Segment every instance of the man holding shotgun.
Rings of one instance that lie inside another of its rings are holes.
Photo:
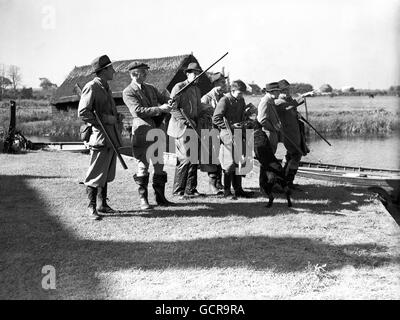
[[[190,136],[188,130],[196,130],[198,125],[198,115],[201,105],[201,92],[195,83],[181,92],[179,91],[195,79],[202,71],[200,67],[197,63],[190,63],[184,71],[188,79],[176,84],[171,91],[171,97],[174,101],[172,110],[170,111],[171,117],[168,127],[167,134],[175,139],[177,162],[175,170],[175,175],[173,189],[173,194],[182,198],[202,195],[197,191],[197,175],[198,163],[192,163],[190,160],[190,146],[198,146],[197,142],[190,144]],[[187,119],[183,116],[182,111],[187,117]]]
[[[284,170],[287,183],[290,188],[294,188],[293,182],[298,169],[301,158],[309,153],[309,150],[305,142],[304,130],[304,126],[298,119],[297,107],[304,103],[304,99],[301,95],[296,99],[291,96],[289,91],[290,85],[288,81],[283,79],[278,82],[281,93],[275,103],[277,107],[277,111],[282,124],[282,129],[286,136],[281,139],[287,151],[285,157],[285,161]]]
[[[96,77],[85,85],[82,91],[78,109],[78,116],[85,122],[92,126],[92,132],[88,143],[91,150],[91,156],[90,165],[85,178],[84,182],[89,200],[88,212],[94,220],[101,220],[99,213],[114,213],[115,211],[107,205],[107,188],[108,182],[114,181],[116,169],[116,160],[117,156],[110,141],[107,138],[106,133],[111,140],[114,146],[118,148],[122,145],[120,133],[120,121],[108,82],[112,80],[115,72],[112,63],[107,55],[103,55],[93,60],[91,64]],[[102,123],[99,123],[94,112],[96,112]],[[108,132],[104,133],[102,126]]]

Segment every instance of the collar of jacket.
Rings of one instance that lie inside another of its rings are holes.
[[[94,79],[97,83],[98,83],[107,91],[111,90],[110,89],[109,84],[101,78],[96,76]]]

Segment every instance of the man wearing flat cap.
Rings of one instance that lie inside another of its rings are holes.
[[[252,196],[252,192],[247,192],[242,189],[242,180],[243,176],[238,171],[239,164],[237,162],[233,152],[236,152],[234,144],[231,138],[234,133],[232,129],[237,129],[241,128],[241,123],[246,120],[246,106],[243,95],[246,91],[246,86],[244,82],[240,80],[237,80],[232,82],[229,93],[225,94],[219,101],[213,115],[213,123],[220,131],[220,139],[222,143],[220,147],[219,158],[224,174],[224,198],[237,199],[237,197],[249,198]],[[233,186],[234,194],[231,193],[231,186]],[[247,149],[243,146],[242,146],[242,152]]]
[[[213,129],[212,117],[215,109],[219,101],[224,95],[227,89],[226,82],[226,78],[222,73],[218,72],[209,76],[213,87],[210,91],[201,98],[202,108],[199,118],[199,129]],[[219,154],[219,146],[214,144],[211,141],[209,153],[210,155],[209,164],[200,164],[200,170],[208,173],[209,179],[209,188],[211,193],[216,194],[223,194],[222,175],[222,169],[220,164],[212,164],[212,154]]]
[[[129,109],[133,117],[132,128],[132,152],[137,164],[137,172],[133,177],[138,187],[140,202],[140,206],[142,210],[150,209],[148,198],[149,168],[149,160],[146,154],[149,147],[153,142],[146,140],[146,136],[149,130],[157,128],[165,131],[163,120],[164,116],[170,112],[169,97],[160,93],[154,86],[145,82],[149,68],[147,64],[139,62],[133,62],[128,67],[132,81],[123,91],[123,100],[125,104]],[[154,171],[153,178],[153,187],[157,204],[161,206],[167,206],[173,204],[165,198],[165,185],[167,181],[167,174],[163,169],[163,163],[152,163]]]
[[[298,116],[297,107],[303,103],[305,99],[301,96],[295,99],[291,96],[289,91],[290,85],[288,81],[283,79],[278,82],[281,92],[281,93],[274,103],[278,106],[277,110],[282,124],[282,129],[285,135],[282,139],[286,150],[284,170],[287,182],[290,188],[294,187],[293,182],[298,169],[301,157],[309,152],[308,148],[305,142],[305,137],[302,131],[304,132],[304,125],[299,121]],[[303,150],[303,153],[299,152]]]
[[[116,155],[110,143],[107,139],[93,112],[94,109],[99,116],[110,138],[117,148],[121,146],[120,125],[120,120],[108,82],[112,80],[115,72],[112,63],[107,55],[103,55],[92,61],[92,70],[97,76],[85,85],[82,91],[78,109],[78,114],[81,119],[92,127],[92,133],[88,143],[91,150],[91,156],[90,165],[84,181],[89,199],[89,214],[96,220],[101,220],[99,213],[114,213],[115,211],[109,207],[106,201],[107,197],[107,190],[108,182],[114,181],[116,169]]]
[[[184,71],[188,80],[176,84],[171,91],[171,98],[175,100],[174,105],[171,111],[171,118],[168,127],[168,135],[175,138],[175,142],[177,159],[177,164],[175,170],[175,174],[173,190],[173,194],[182,198],[197,196],[202,196],[197,190],[197,176],[198,164],[190,162],[190,150],[189,146],[194,144],[190,144],[190,137],[194,137],[188,131],[197,129],[199,110],[201,106],[201,92],[195,83],[177,96],[178,91],[195,79],[202,71],[200,67],[197,63],[190,63]],[[191,128],[192,125],[185,119],[180,110],[184,112],[196,128]]]

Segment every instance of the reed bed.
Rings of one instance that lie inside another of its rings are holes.
[[[370,110],[361,110],[357,109],[349,110],[329,110],[313,111],[309,112],[309,121],[317,130],[328,137],[367,136],[382,136],[389,135],[400,129],[400,112],[389,111],[384,108]],[[52,112],[51,105],[45,100],[22,100],[18,102],[16,111],[17,119],[17,129],[22,131],[25,135],[32,136],[59,136],[68,137],[79,140],[79,129],[82,123],[77,114],[77,110]],[[8,130],[10,119],[10,112],[8,103],[3,102],[0,106],[0,139]],[[123,135],[128,136],[128,132],[124,130]],[[301,113],[305,116],[304,112]]]

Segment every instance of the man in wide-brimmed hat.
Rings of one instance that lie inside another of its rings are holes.
[[[227,78],[220,72],[209,75],[213,88],[201,98],[202,106],[202,111],[200,115],[199,128],[202,129],[207,129],[211,130],[213,128],[212,117],[215,109],[219,101],[224,95],[227,89],[226,80]],[[200,170],[208,173],[209,179],[209,188],[211,193],[216,194],[223,194],[222,175],[222,169],[220,164],[212,163],[212,154],[218,154],[219,150],[218,145],[211,143],[209,153],[210,155],[209,164],[200,164]]]
[[[267,84],[265,88],[266,93],[259,103],[258,108],[257,120],[262,126],[264,131],[267,135],[274,153],[275,154],[279,140],[280,122],[279,116],[278,116],[274,100],[279,97],[280,91],[279,85],[277,82],[273,82]]]
[[[169,136],[175,138],[177,160],[177,164],[175,170],[175,174],[173,190],[173,194],[182,198],[197,196],[201,196],[197,189],[197,177],[198,163],[193,163],[190,158],[190,147],[194,147],[198,145],[198,140],[189,142],[190,137],[194,137],[189,130],[197,129],[198,123],[198,115],[201,103],[201,93],[199,88],[194,84],[189,87],[178,96],[176,96],[179,90],[195,79],[202,71],[198,63],[192,61],[184,70],[188,80],[175,84],[171,92],[171,96],[175,101],[174,105],[171,111],[171,119],[170,119],[167,132]],[[187,115],[192,124],[187,122],[180,109]],[[196,128],[191,129],[193,123]]]
[[[99,213],[114,213],[115,211],[109,207],[106,201],[107,197],[107,190],[108,182],[114,181],[116,169],[116,155],[110,143],[106,138],[92,110],[96,110],[109,136],[116,147],[122,146],[120,132],[121,128],[120,124],[120,120],[108,82],[112,80],[115,72],[112,63],[107,55],[103,55],[93,60],[92,65],[92,70],[97,76],[85,85],[82,91],[78,109],[79,116],[83,121],[92,126],[92,133],[88,143],[91,150],[91,154],[90,165],[84,181],[89,199],[88,211],[93,219],[98,220],[102,219]]]
[[[282,125],[282,129],[285,135],[285,136],[281,138],[287,151],[285,157],[285,163],[284,168],[285,174],[289,187],[294,188],[293,182],[299,166],[300,161],[302,156],[307,154],[309,150],[305,142],[304,128],[304,124],[299,121],[298,116],[297,107],[303,103],[305,99],[301,96],[295,99],[291,96],[289,91],[290,85],[288,81],[283,79],[278,82],[281,92],[281,93],[274,103],[277,105],[277,109]]]
[[[152,142],[146,141],[146,136],[149,131],[156,128],[165,131],[165,126],[163,120],[165,115],[169,113],[171,108],[168,102],[169,96],[165,94],[161,94],[154,86],[145,82],[149,68],[147,64],[135,61],[130,64],[128,68],[132,81],[123,91],[123,101],[133,116],[132,129],[132,152],[137,164],[137,172],[133,177],[138,186],[140,202],[140,206],[143,211],[151,208],[148,201],[149,165],[150,159],[147,158],[147,151]],[[165,185],[167,181],[167,174],[163,169],[163,163],[152,163],[154,169],[153,178],[153,187],[157,204],[163,206],[167,206],[173,204],[165,198]]]

